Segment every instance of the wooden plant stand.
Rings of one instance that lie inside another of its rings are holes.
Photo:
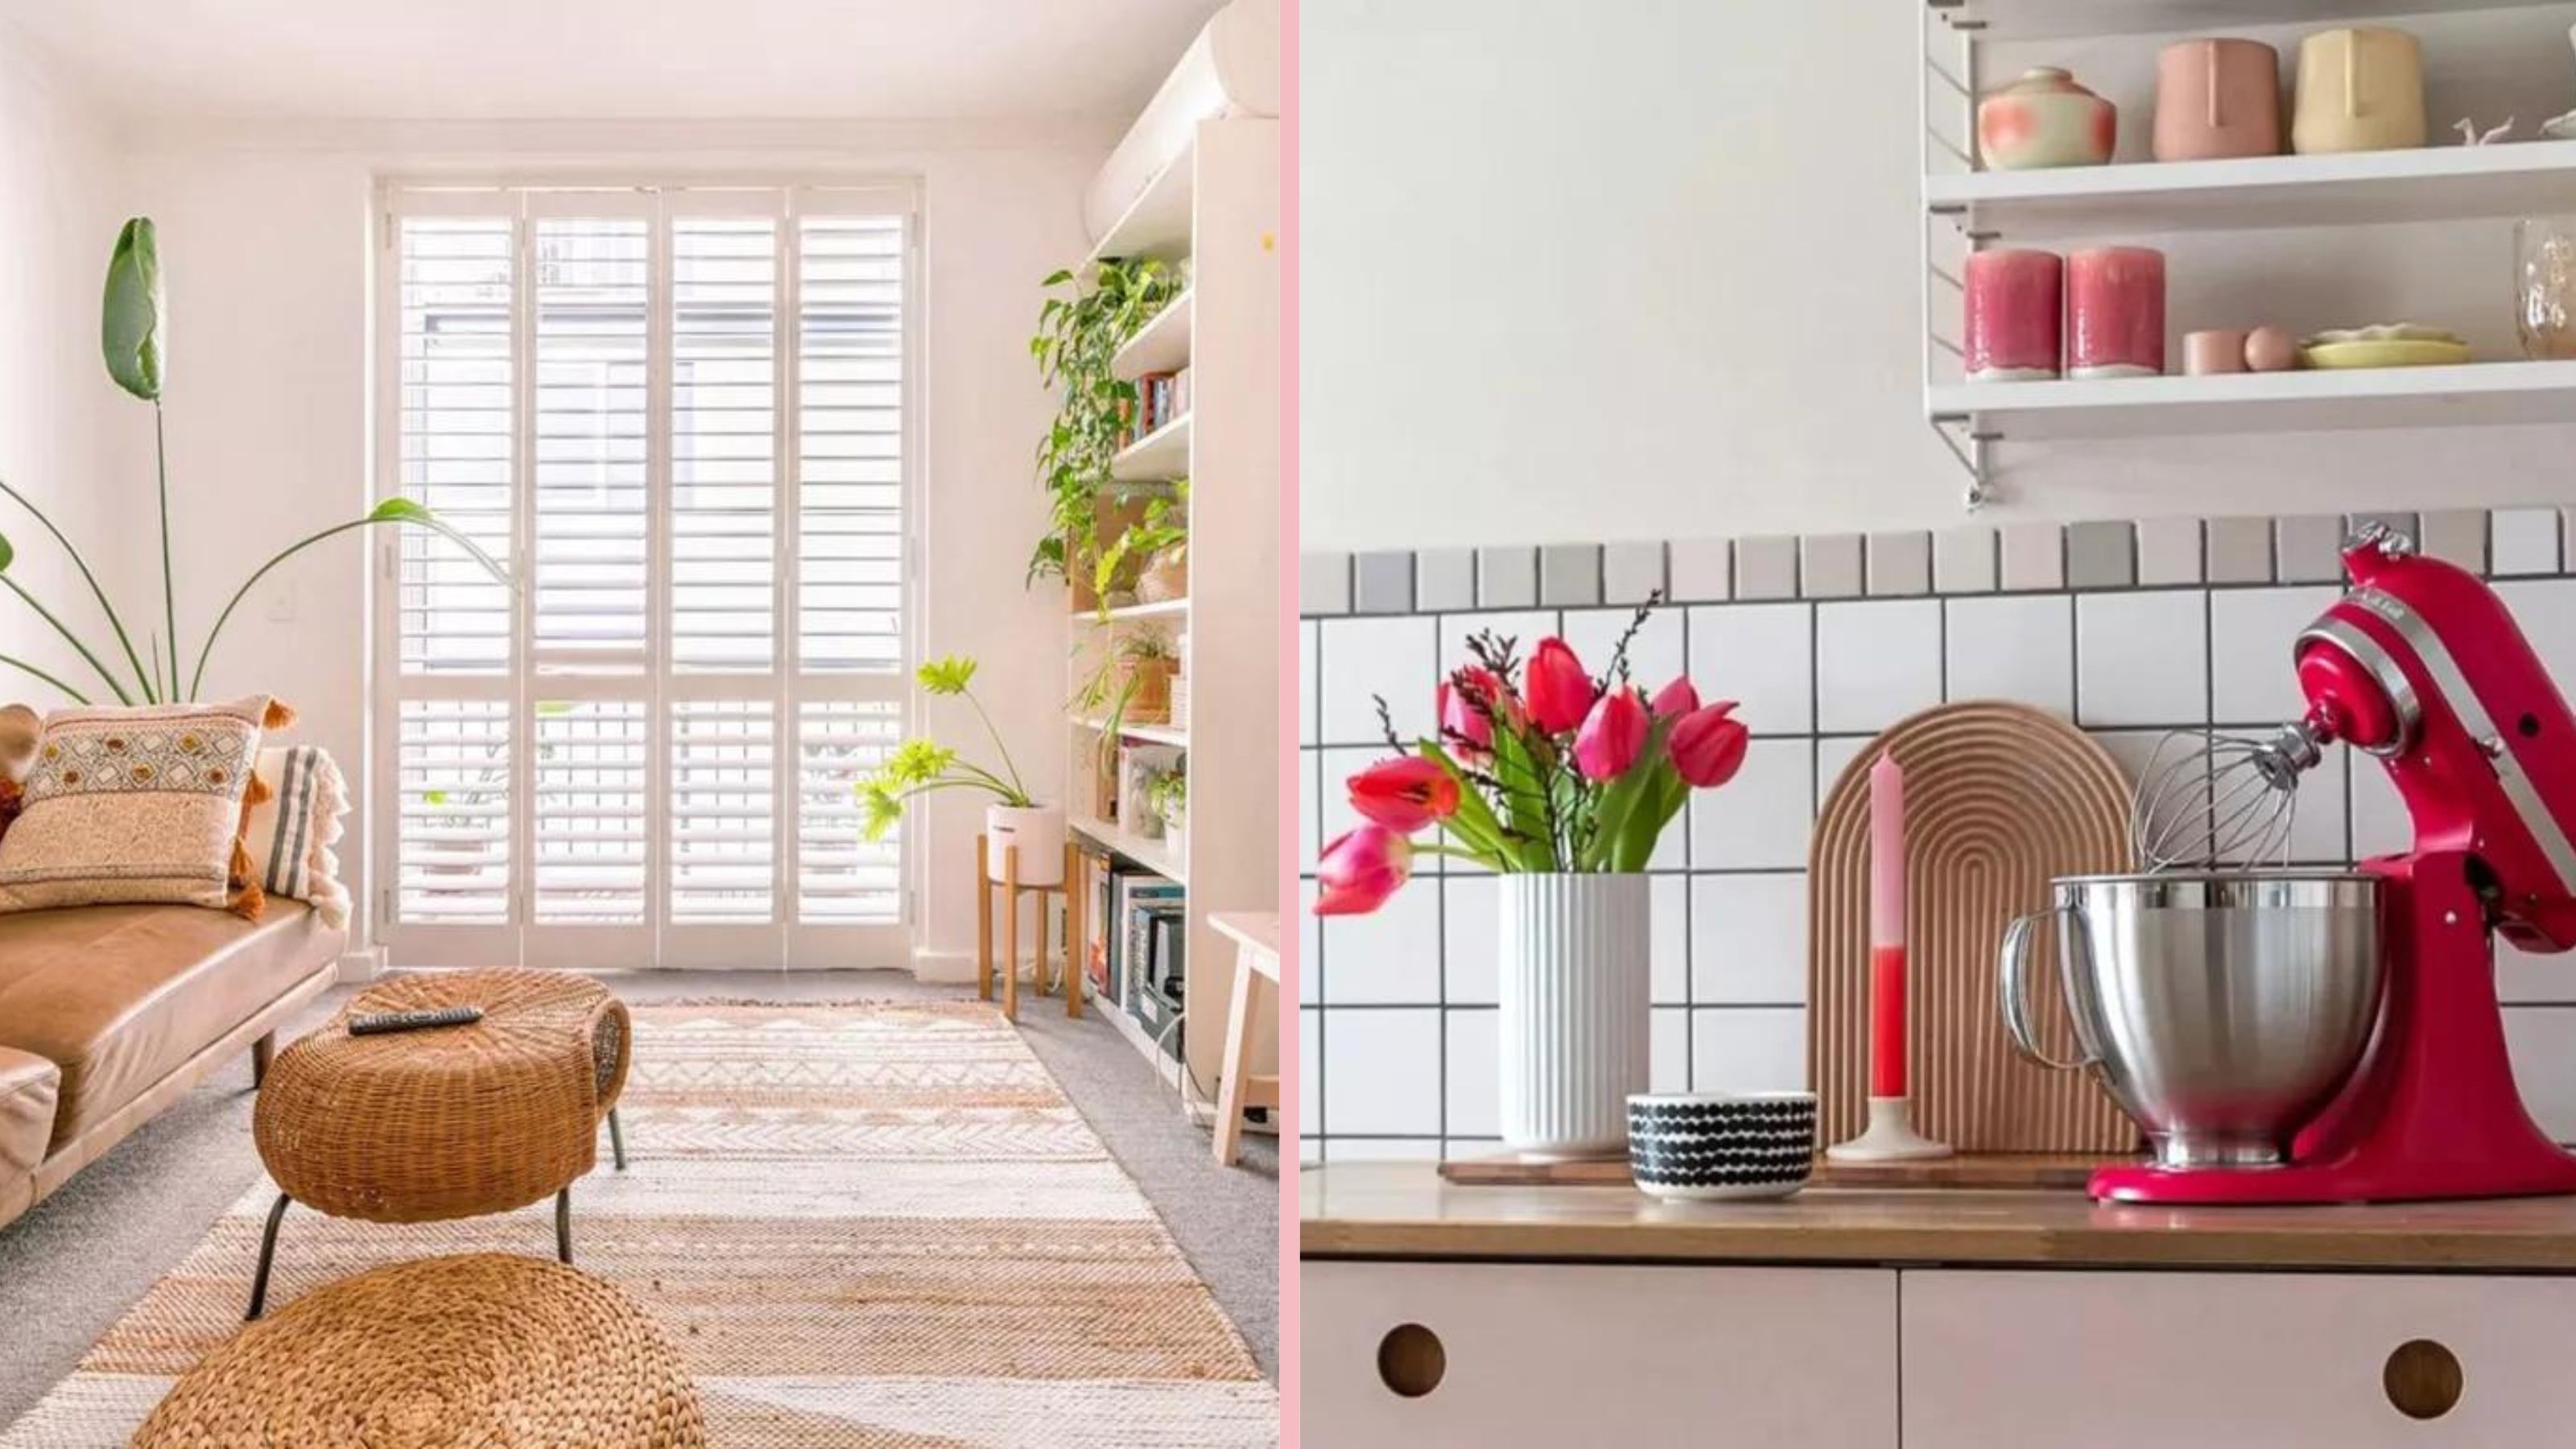
[[[1016,1022],[1018,999],[1017,919],[1021,894],[1038,895],[1038,929],[1032,977],[1034,987],[1042,996],[1047,988],[1049,941],[1046,897],[1052,893],[1065,896],[1066,948],[1060,973],[1068,1018],[1081,1016],[1082,975],[1074,959],[1083,939],[1082,898],[1077,886],[1079,851],[1071,842],[1066,843],[1061,881],[1054,885],[1021,885],[1018,880],[1019,848],[1007,847],[1004,854],[1002,957],[1001,968],[1003,1015]],[[986,874],[986,837],[979,832],[975,840],[975,878],[978,904],[977,957],[979,998],[989,1002],[994,996],[996,965],[992,924],[992,898],[996,885]]]

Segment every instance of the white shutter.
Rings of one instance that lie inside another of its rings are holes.
[[[430,508],[505,563],[511,555],[513,451],[513,230],[509,217],[404,217],[398,263],[399,485],[403,495]],[[509,665],[512,622],[509,591],[455,545],[419,530],[402,531],[395,601],[401,668],[411,674],[499,674]]]
[[[675,924],[716,925],[767,924],[776,919],[775,883],[778,779],[775,768],[775,709],[769,701],[685,701],[673,706],[671,759],[671,854],[669,918]]]
[[[684,216],[673,219],[673,356],[670,597],[671,666],[678,671],[728,670],[769,671],[775,664],[777,224],[771,219]]]
[[[641,218],[547,217],[534,221],[535,365],[533,492],[532,642],[537,670],[641,673],[648,660],[647,332],[649,315],[649,227]]]
[[[903,413],[905,228],[901,218],[811,216],[801,219],[799,270],[799,663],[806,672],[896,671],[902,662]]]
[[[884,702],[826,701],[805,703],[800,710],[798,748],[798,916],[801,921],[820,924],[888,923],[900,919],[901,853],[893,836],[871,844],[860,834],[863,817],[852,786],[879,763],[902,737],[901,707]]]
[[[452,925],[493,925],[510,917],[512,764],[508,704],[496,701],[406,700],[399,705],[393,806],[396,814],[395,904],[401,920]]]

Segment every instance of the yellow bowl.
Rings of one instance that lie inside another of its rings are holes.
[[[2394,339],[2310,344],[2301,350],[2309,367],[2329,369],[2346,369],[2459,364],[2470,360],[2470,348],[2462,343],[2414,339]]]

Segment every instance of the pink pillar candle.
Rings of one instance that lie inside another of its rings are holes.
[[[1907,915],[1903,775],[1891,752],[1882,751],[1870,771],[1870,858],[1871,1022],[1870,1092],[1873,1097],[1902,1097],[1907,1094],[1906,919]]]
[[[2160,375],[2165,363],[2165,259],[2161,251],[2139,247],[2105,247],[2072,252],[2067,260],[2068,373],[2076,379]]]
[[[1976,252],[1968,256],[1965,272],[1965,309],[1963,345],[1967,378],[1972,381],[2055,379],[2061,370],[2062,260],[2046,251],[1999,249]]]

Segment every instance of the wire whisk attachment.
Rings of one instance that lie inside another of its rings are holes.
[[[2159,739],[2139,777],[2132,805],[2129,837],[2140,868],[2152,872],[2287,864],[2294,827],[2299,776],[2322,759],[2322,738],[2305,723],[2286,726],[2268,736],[2210,730],[2174,730]]]

